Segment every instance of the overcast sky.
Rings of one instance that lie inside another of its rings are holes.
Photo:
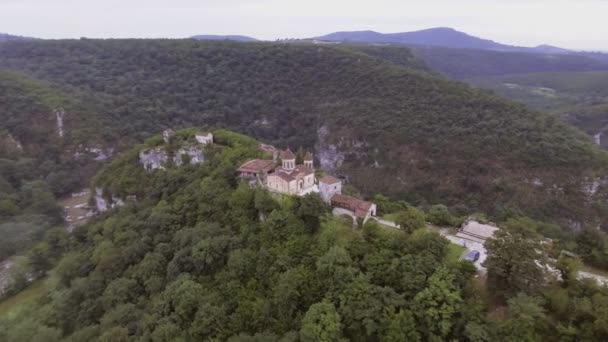
[[[178,38],[201,34],[242,34],[268,40],[280,38],[304,38],[337,31],[370,29],[381,32],[401,32],[441,26],[454,28],[470,34],[508,44],[528,46],[548,44],[575,49],[608,50],[608,0],[376,0],[370,1],[346,0],[165,0],[0,0],[0,32],[45,38],[66,38],[155,37]]]

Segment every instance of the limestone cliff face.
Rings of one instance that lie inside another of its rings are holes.
[[[124,205],[124,201],[121,199],[111,195],[111,199],[106,199],[104,192],[101,188],[95,188],[95,208],[97,212],[101,213],[113,208]]]
[[[338,149],[338,145],[334,144],[330,141],[330,129],[326,124],[318,128],[317,133],[318,139],[315,147],[316,157],[319,159],[320,167],[325,170],[331,173],[336,173],[343,163],[345,158],[344,153]]]
[[[184,164],[184,160],[188,159],[190,164],[199,164],[205,162],[204,154],[202,146],[182,146],[174,153],[172,158],[166,148],[161,146],[153,149],[148,149],[140,151],[139,156],[139,160],[143,167],[148,170],[165,169],[168,161],[171,159],[176,166],[180,166]]]
[[[139,156],[140,163],[145,169],[150,170],[161,169],[165,169],[165,165],[169,158],[167,151],[164,148],[160,147],[159,148],[151,149],[140,151]]]
[[[173,159],[175,164],[179,166],[183,164],[184,156],[188,156],[190,164],[199,164],[204,162],[204,156],[202,148],[197,146],[189,146],[187,147],[181,147],[175,154]]]

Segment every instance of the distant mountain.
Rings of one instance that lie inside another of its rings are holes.
[[[451,48],[436,46],[417,46],[409,46],[417,57],[423,59],[425,63],[433,69],[442,73],[452,79],[464,79],[524,73],[559,72],[608,71],[608,59],[602,59],[599,55],[593,56],[582,53],[561,54],[535,53],[511,51],[507,52],[503,51],[460,48]]]
[[[391,33],[385,34],[373,31],[362,31],[338,32],[315,38],[319,40],[351,42],[380,43],[386,43],[416,45],[439,46],[443,47],[476,49],[487,50],[557,54],[570,53],[573,51],[547,45],[542,45],[535,47],[521,47],[502,44],[491,40],[479,38],[451,28],[442,27],[410,32],[396,33]]]
[[[28,40],[34,40],[37,38],[18,36],[12,35],[4,33],[0,33],[0,42],[9,41]]]
[[[228,41],[251,42],[255,42],[259,40],[257,39],[252,37],[240,35],[197,35],[190,38],[197,40],[204,40],[219,41],[224,40]]]

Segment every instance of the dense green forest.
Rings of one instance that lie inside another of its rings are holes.
[[[92,145],[100,141],[98,125],[91,123],[97,119],[83,105],[49,85],[31,79],[17,73],[3,70],[0,74],[0,119],[2,123],[0,133],[0,237],[0,260],[27,249],[32,243],[41,238],[48,229],[63,222],[63,209],[56,203],[56,199],[87,186],[90,179],[99,168],[99,162],[85,152],[78,158],[74,157],[79,145],[86,143]],[[64,121],[65,136],[60,137],[57,130],[55,111],[60,109],[68,112]]]
[[[0,340],[13,341],[77,342],[168,341],[495,341],[600,341],[608,338],[605,322],[608,309],[608,289],[576,280],[577,263],[564,258],[558,266],[565,282],[556,282],[542,272],[542,245],[534,226],[525,220],[512,220],[489,246],[488,278],[476,277],[473,265],[450,254],[449,242],[438,234],[415,226],[406,232],[389,230],[374,223],[352,228],[352,221],[328,215],[328,209],[316,194],[303,197],[279,197],[239,182],[234,170],[244,160],[259,156],[256,140],[225,131],[216,131],[217,145],[206,147],[206,163],[147,172],[128,151],[101,172],[100,178],[146,179],[137,200],[100,216],[70,234],[55,232],[30,251],[27,261],[40,275],[49,274],[48,289],[33,302],[14,315],[0,316]],[[400,205],[387,200],[382,205],[385,210]]]
[[[514,74],[552,72],[574,72],[597,71],[608,71],[608,59],[603,55],[595,55],[591,53],[553,54],[547,54],[520,52],[508,52],[460,48],[451,48],[431,46],[410,46],[416,56],[422,59],[432,68],[454,79],[464,79]]]
[[[522,214],[575,226],[579,223],[597,226],[608,214],[605,202],[601,200],[606,191],[604,184],[592,195],[582,190],[604,175],[607,162],[606,155],[594,147],[586,136],[550,116],[535,112],[482,91],[429,74],[416,58],[399,54],[400,49],[383,50],[379,47],[322,46],[309,44],[270,43],[199,42],[192,40],[81,40],[64,41],[7,42],[0,46],[0,66],[48,83],[90,108],[91,125],[104,141],[124,146],[151,136],[164,128],[208,125],[229,128],[281,147],[313,147],[322,166],[345,176],[367,196],[378,192],[421,205],[443,203],[461,212],[484,211],[501,220]]]
[[[599,133],[605,134],[608,130],[608,72],[553,72],[549,73],[541,73],[506,75],[498,77],[479,78],[468,80],[473,84],[482,88],[491,89],[501,96],[521,102],[532,108],[552,113],[593,136]],[[604,148],[608,147],[608,138],[601,144]]]

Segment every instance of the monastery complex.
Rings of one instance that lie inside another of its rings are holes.
[[[309,151],[304,155],[301,164],[296,163],[296,155],[289,149],[280,152],[270,145],[261,144],[260,148],[273,156],[273,160],[257,159],[248,161],[238,168],[240,177],[249,181],[251,186],[263,186],[270,191],[281,194],[302,196],[312,193],[318,193],[325,202],[332,206],[335,215],[349,215],[354,219],[361,219],[365,222],[376,215],[376,204],[350,196],[342,194],[342,180],[332,176],[325,176],[320,179],[316,179],[313,156]]]

